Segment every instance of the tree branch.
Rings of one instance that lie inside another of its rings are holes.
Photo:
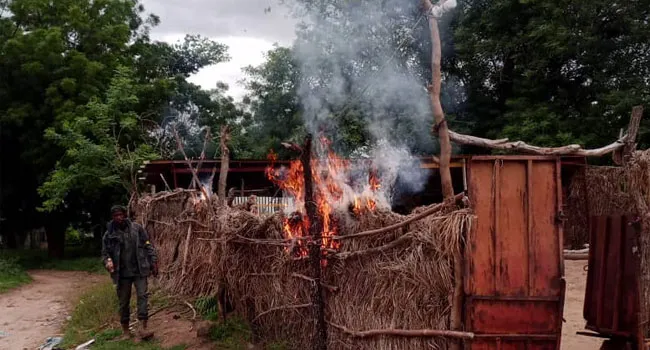
[[[313,305],[310,303],[308,304],[288,305],[281,306],[272,308],[261,313],[256,316],[253,320],[254,321],[255,321],[262,316],[275,311],[282,310],[303,308],[310,307]]]
[[[448,330],[418,329],[420,330],[390,329],[375,329],[363,331],[355,331],[328,321],[329,325],[353,337],[364,338],[385,335],[408,337],[440,337],[462,339],[466,339],[470,340],[474,338],[474,333]]]
[[[613,143],[603,147],[595,149],[584,149],[579,145],[575,144],[558,147],[541,147],[530,145],[522,141],[509,141],[508,138],[495,140],[457,133],[453,131],[448,131],[451,141],[461,144],[493,149],[517,151],[540,155],[554,155],[558,156],[565,155],[570,155],[590,157],[602,156],[615,151],[621,148],[625,145],[628,138],[627,134],[623,136]]]
[[[221,126],[220,138],[221,158],[221,164],[218,189],[218,194],[219,200],[222,204],[226,205],[227,201],[226,197],[226,193],[227,177],[229,169],[229,162],[230,158],[229,153],[228,144],[230,140],[230,131],[228,125]]]
[[[410,240],[414,237],[413,233],[407,233],[392,241],[384,245],[363,250],[351,251],[347,252],[335,253],[334,257],[341,260],[344,260],[361,256],[370,254],[374,254],[379,253],[395,248],[409,240]]]
[[[463,198],[465,194],[461,193],[454,196],[452,201],[447,202],[438,204],[424,211],[401,222],[388,226],[378,229],[370,230],[357,233],[349,235],[341,236],[334,236],[333,239],[339,240],[362,237],[366,236],[379,234],[387,232],[401,228],[415,221],[417,221],[434,214],[440,211],[445,208],[452,206],[457,201]]]

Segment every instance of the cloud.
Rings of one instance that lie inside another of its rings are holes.
[[[288,8],[279,4],[278,0],[142,0],[146,10],[161,17],[161,24],[152,30],[152,39],[173,43],[183,39],[186,34],[198,34],[227,45],[231,61],[212,66],[206,67],[189,80],[205,89],[213,89],[220,80],[230,86],[229,94],[239,101],[247,91],[238,82],[244,78],[241,68],[251,65],[258,65],[264,62],[264,53],[271,49],[274,43],[282,45],[290,45],[295,37],[295,28],[296,20],[290,16]]]
[[[250,37],[278,43],[282,45],[288,45],[293,39],[296,20],[291,17],[287,7],[280,4],[278,0],[142,0],[146,10],[160,16],[162,24],[153,31],[164,35],[185,33],[194,34],[199,34],[210,37]]]

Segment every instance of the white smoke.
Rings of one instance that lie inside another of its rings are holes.
[[[389,0],[381,6],[374,1],[365,0],[343,3],[338,9],[330,4],[315,13],[308,13],[308,25],[311,29],[310,35],[297,40],[294,48],[295,56],[305,77],[299,88],[300,101],[304,110],[304,118],[308,130],[316,136],[324,127],[331,130],[336,122],[332,115],[349,113],[350,105],[363,109],[365,128],[373,138],[370,142],[352,153],[352,157],[370,158],[381,175],[382,193],[387,203],[392,203],[392,190],[397,183],[408,187],[408,192],[417,192],[423,190],[430,171],[422,168],[419,159],[408,150],[416,148],[433,153],[436,149],[431,130],[433,119],[428,95],[425,86],[428,79],[422,76],[422,72],[412,55],[407,55],[404,46],[430,39],[421,35],[422,27],[427,25],[426,17],[419,8],[419,1],[413,1],[408,4],[401,0]],[[433,6],[432,13],[437,17],[456,7],[456,0],[452,0]],[[391,42],[383,39],[387,23],[393,23],[390,38],[397,38]],[[349,186],[346,191],[357,192],[363,190]],[[344,30],[354,28],[352,34]],[[358,67],[365,62],[367,67]]]

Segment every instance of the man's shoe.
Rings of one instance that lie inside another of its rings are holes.
[[[148,320],[142,320],[139,322],[138,337],[143,340],[148,340],[152,338],[154,334],[153,332],[148,330],[147,328],[148,324]]]
[[[122,335],[121,339],[129,339],[133,337],[133,335],[130,331],[129,324],[124,324],[120,325],[122,326],[123,335]]]

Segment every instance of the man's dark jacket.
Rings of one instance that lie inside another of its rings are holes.
[[[157,256],[154,248],[150,241],[146,232],[142,226],[127,219],[125,221],[127,227],[123,230],[129,230],[138,236],[136,251],[136,255],[137,259],[139,276],[144,277],[148,277],[151,272],[151,265],[157,261]],[[114,272],[110,275],[116,284],[119,278],[120,262],[120,252],[123,238],[114,222],[110,221],[108,225],[107,230],[103,237],[102,244],[102,258],[105,266],[108,258],[112,259],[114,266]]]

